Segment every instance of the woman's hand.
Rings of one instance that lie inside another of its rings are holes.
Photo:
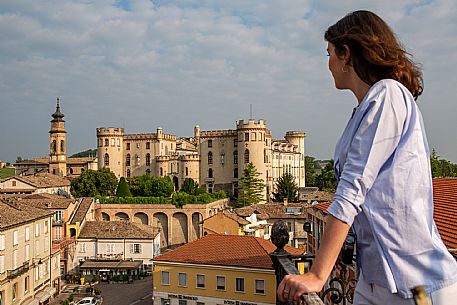
[[[281,302],[290,301],[300,302],[300,297],[305,293],[317,292],[321,291],[325,281],[321,279],[317,276],[311,272],[301,275],[286,275],[283,279],[278,287],[277,292],[278,297]]]

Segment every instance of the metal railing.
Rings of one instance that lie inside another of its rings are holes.
[[[300,274],[296,266],[293,261],[299,261],[310,265],[312,262],[313,256],[304,255],[296,256],[291,254],[284,249],[284,246],[288,243],[289,239],[288,227],[286,223],[282,221],[278,221],[273,224],[271,235],[271,240],[277,248],[271,255],[275,271],[277,283],[278,285],[286,275]],[[301,295],[302,303],[306,305],[322,305],[324,304],[316,293],[312,293]],[[293,301],[282,302],[277,298],[276,305],[294,305]]]
[[[29,261],[25,262],[19,267],[13,270],[8,270],[7,273],[7,278],[9,279],[13,279],[29,271]]]

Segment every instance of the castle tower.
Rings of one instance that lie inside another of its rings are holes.
[[[267,196],[269,189],[267,176],[271,174],[271,166],[268,161],[268,154],[270,154],[270,150],[266,144],[268,136],[268,131],[264,120],[259,120],[257,121],[250,119],[247,123],[242,120],[239,121],[237,125],[238,143],[238,168],[240,176],[241,176],[248,163],[253,163],[260,175],[259,177],[266,182],[265,196]]]
[[[298,167],[298,175],[295,175],[296,179],[296,182],[299,187],[305,187],[305,133],[300,131],[287,131],[285,137],[285,139],[290,143],[297,146],[297,149],[300,154],[301,155],[297,156],[298,160],[295,160],[296,167]]]
[[[52,115],[53,119],[51,120],[50,141],[49,166],[49,172],[56,175],[65,176],[67,175],[66,166],[66,135],[65,122],[63,118],[64,116],[60,109],[60,101],[58,97],[57,100],[56,111]]]
[[[117,178],[124,177],[127,175],[124,172],[124,149],[128,151],[132,148],[128,147],[124,148],[124,128],[118,128],[110,127],[106,128],[102,127],[103,128],[97,128],[97,143],[98,169],[102,169],[103,167],[107,167],[115,174]]]

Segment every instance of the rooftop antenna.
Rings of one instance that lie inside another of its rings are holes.
[[[250,104],[250,120],[252,120],[252,104]]]

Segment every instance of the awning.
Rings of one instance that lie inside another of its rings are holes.
[[[39,300],[40,303],[43,303],[53,296],[56,292],[56,289],[53,287],[49,287],[39,292],[35,295],[35,297],[38,301]]]
[[[53,295],[57,293],[57,289],[54,287],[50,287],[48,293],[49,291],[50,296],[55,296]]]
[[[132,270],[139,269],[143,263],[143,261],[138,260],[132,261],[122,260],[120,261],[87,261],[83,262],[80,266],[80,269],[93,269],[98,270],[102,269],[115,270]]]
[[[39,305],[39,300],[35,299],[32,299],[30,300],[25,303],[22,304],[24,305]]]

